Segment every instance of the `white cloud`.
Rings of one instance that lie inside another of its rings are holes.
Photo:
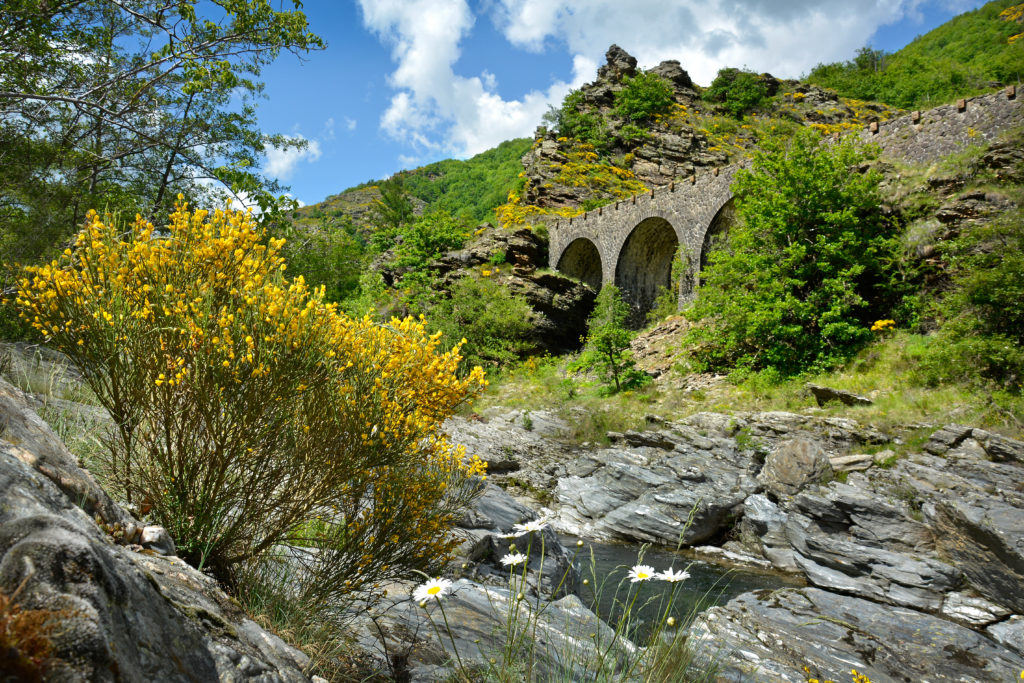
[[[307,140],[307,145],[303,148],[291,148],[281,149],[268,144],[263,145],[267,160],[263,167],[265,173],[280,180],[286,180],[294,171],[299,161],[314,162],[321,157],[321,150],[319,140]],[[295,139],[306,140],[302,135],[296,135]]]
[[[917,16],[925,2],[959,7],[972,0],[680,0],[496,0],[471,6],[483,7],[499,32],[516,48],[538,52],[556,48],[572,54],[574,67],[571,82],[551,81],[515,100],[502,98],[498,79],[482,65],[478,74],[455,73],[462,43],[477,22],[468,0],[359,0],[365,26],[391,47],[396,67],[387,80],[395,92],[379,123],[384,133],[411,146],[419,154],[443,151],[460,156],[473,155],[509,138],[530,135],[550,104],[558,104],[569,89],[593,80],[609,45],[616,43],[638,58],[641,67],[651,67],[666,59],[677,59],[697,83],[708,85],[722,66],[745,67],[783,77],[797,77],[818,63],[849,59],[882,25]]]
[[[421,153],[444,151],[459,156],[468,156],[485,150],[507,139],[529,135],[539,122],[549,104],[558,103],[573,85],[578,86],[593,76],[592,61],[579,62],[574,83],[554,82],[544,90],[531,91],[520,100],[504,100],[498,93],[499,83],[493,73],[483,70],[476,76],[457,75],[452,68],[459,58],[459,43],[473,27],[475,19],[466,0],[360,0],[365,25],[391,46],[396,68],[389,78],[389,84],[397,90],[380,121],[381,128],[391,137],[408,143]]]
[[[348,117],[344,117],[343,120],[345,127],[348,131],[354,131],[357,126],[357,121]]]
[[[743,66],[785,77],[797,77],[818,63],[848,59],[865,44],[878,27],[915,14],[925,0],[677,0],[633,0],[627,4],[617,0],[499,0],[492,17],[497,27],[510,42],[525,49],[539,50],[550,40],[564,41],[570,52],[597,60],[610,44],[616,43],[638,58],[641,67],[650,67],[666,59],[678,59],[697,83],[708,84],[722,66]],[[939,0],[945,4],[963,4],[965,0]]]
[[[333,141],[335,138],[335,121],[333,117],[330,117],[325,121],[321,135],[322,139],[326,141]]]

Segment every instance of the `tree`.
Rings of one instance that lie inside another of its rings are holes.
[[[302,142],[259,132],[253,103],[263,87],[258,79],[262,67],[284,50],[300,53],[323,46],[319,38],[310,32],[302,12],[274,10],[271,0],[171,0],[167,3],[148,0],[9,0],[0,14],[0,140],[4,141],[0,178],[0,228],[7,236],[6,257],[27,260],[57,249],[93,206],[155,218],[171,205],[179,191],[198,198],[209,194],[212,188],[270,209],[280,205],[282,188],[256,170],[267,146],[300,146]]]
[[[704,324],[689,335],[694,357],[704,366],[717,369],[744,367],[755,369],[773,368],[786,375],[831,366],[844,360],[871,337],[870,321],[893,316],[902,292],[897,224],[883,214],[879,193],[880,173],[858,166],[877,152],[849,138],[832,143],[812,129],[803,129],[790,139],[775,138],[764,141],[754,157],[751,171],[740,170],[733,185],[738,223],[729,233],[725,247],[710,255],[710,264],[701,275],[702,286],[688,317]]]
[[[393,233],[406,224],[414,218],[414,208],[401,175],[396,175],[378,185],[381,197],[375,201],[370,211],[372,219],[377,230],[386,233]]]
[[[630,345],[633,335],[626,325],[631,311],[629,305],[622,297],[619,288],[612,284],[604,284],[596,299],[595,307],[588,320],[588,331],[585,342],[586,346],[577,364],[581,367],[597,370],[605,383],[612,381],[616,393],[627,387],[639,385],[646,381],[647,375],[634,368]]]

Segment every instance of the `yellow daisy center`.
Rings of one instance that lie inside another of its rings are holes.
[[[441,589],[440,590],[440,586],[432,586],[426,590],[429,595],[435,595],[439,593]]]

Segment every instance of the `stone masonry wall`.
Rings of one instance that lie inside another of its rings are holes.
[[[602,282],[615,282],[621,253],[631,233],[644,220],[654,217],[662,218],[671,224],[691,266],[691,272],[684,274],[684,281],[695,282],[705,234],[718,212],[732,197],[729,187],[740,164],[711,170],[571,219],[556,221],[551,228],[550,265],[556,269],[566,249],[575,239],[584,238],[595,244],[601,260]],[[1015,125],[1024,125],[1024,108],[1013,86],[995,93],[963,99],[955,103],[909,114],[863,129],[859,134],[864,140],[881,145],[883,156],[906,163],[929,164],[974,144],[995,139],[1003,131]],[[686,298],[691,292],[683,291],[680,298]]]
[[[577,238],[586,238],[596,246],[601,258],[602,282],[614,282],[620,253],[626,241],[636,226],[648,218],[662,218],[672,225],[679,241],[692,264],[700,264],[700,254],[705,232],[720,209],[732,197],[729,188],[738,165],[706,172],[652,191],[589,212],[575,218],[559,220],[551,227],[550,266],[556,268],[566,248]]]
[[[953,104],[943,105],[927,110],[916,112],[878,124],[876,133],[869,128],[861,132],[862,139],[880,145],[885,156],[907,163],[928,164],[972,145],[995,139],[1003,131],[1013,126],[1024,124],[1024,108],[1021,104],[1022,98],[1013,87],[995,93],[963,99]]]

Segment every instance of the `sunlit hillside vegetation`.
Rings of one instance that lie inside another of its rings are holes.
[[[887,53],[864,46],[851,61],[817,65],[807,77],[808,82],[834,89],[844,96],[887,103],[902,108],[927,107],[988,90],[995,84],[1020,84],[1024,76],[1024,5],[1013,0],[995,0],[980,8],[956,17],[893,53]]]

